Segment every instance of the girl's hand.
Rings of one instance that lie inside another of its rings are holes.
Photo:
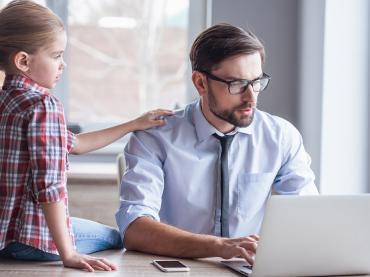
[[[163,126],[165,123],[163,116],[168,116],[173,115],[173,112],[169,110],[162,109],[158,109],[156,110],[150,111],[144,114],[133,121],[135,128],[135,130],[142,130],[158,126]]]
[[[65,267],[76,268],[85,270],[89,272],[94,272],[95,270],[108,271],[117,270],[117,266],[110,262],[104,258],[100,258],[87,255],[80,254],[76,252],[75,252],[71,255],[63,259],[63,263]]]

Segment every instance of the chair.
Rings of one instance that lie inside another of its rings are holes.
[[[117,179],[117,184],[119,191],[120,189],[121,181],[124,173],[125,171],[125,158],[123,153],[121,153],[117,155],[117,160],[116,158],[117,164],[117,172],[118,170]]]

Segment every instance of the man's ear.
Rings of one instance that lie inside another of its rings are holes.
[[[208,90],[208,86],[206,80],[206,79],[203,74],[198,71],[193,71],[192,76],[192,80],[194,85],[198,92],[200,96],[202,96],[206,94]]]
[[[23,51],[18,51],[13,57],[14,64],[16,68],[22,72],[26,72],[29,71],[30,57],[31,56],[27,53]]]

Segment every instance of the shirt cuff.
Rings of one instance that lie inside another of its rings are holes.
[[[49,186],[49,187],[33,193],[34,194],[34,198],[37,203],[49,203],[58,202],[66,197],[66,191],[64,187],[62,186],[57,187],[55,186]]]
[[[76,135],[70,131],[68,129],[67,131],[67,152],[70,153],[73,149],[75,147]]]
[[[127,207],[122,207],[116,212],[115,216],[116,220],[123,243],[124,243],[124,236],[127,229],[130,224],[137,219],[144,216],[148,216],[152,218],[157,221],[161,221],[160,220],[158,213],[147,207],[139,206],[131,206]]]

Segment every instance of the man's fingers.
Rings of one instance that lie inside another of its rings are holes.
[[[254,254],[253,254],[249,252],[245,249],[243,247],[239,247],[239,252],[240,256],[246,260],[250,265],[253,265],[254,261]]]
[[[251,241],[254,242],[258,242],[259,240],[259,236],[257,235],[249,235],[251,236],[244,237],[243,240]]]
[[[251,236],[242,237],[230,239],[231,242],[236,243],[241,243],[246,241],[249,242],[258,242],[259,240],[259,236],[255,235],[251,235]]]
[[[248,255],[247,259],[245,260],[251,265],[253,265],[255,260],[255,255]]]
[[[243,242],[238,245],[248,251],[250,251],[254,253],[256,252],[258,244],[256,243],[258,242]]]
[[[255,239],[253,240],[259,241],[259,236],[257,235],[252,235],[248,237]]]

